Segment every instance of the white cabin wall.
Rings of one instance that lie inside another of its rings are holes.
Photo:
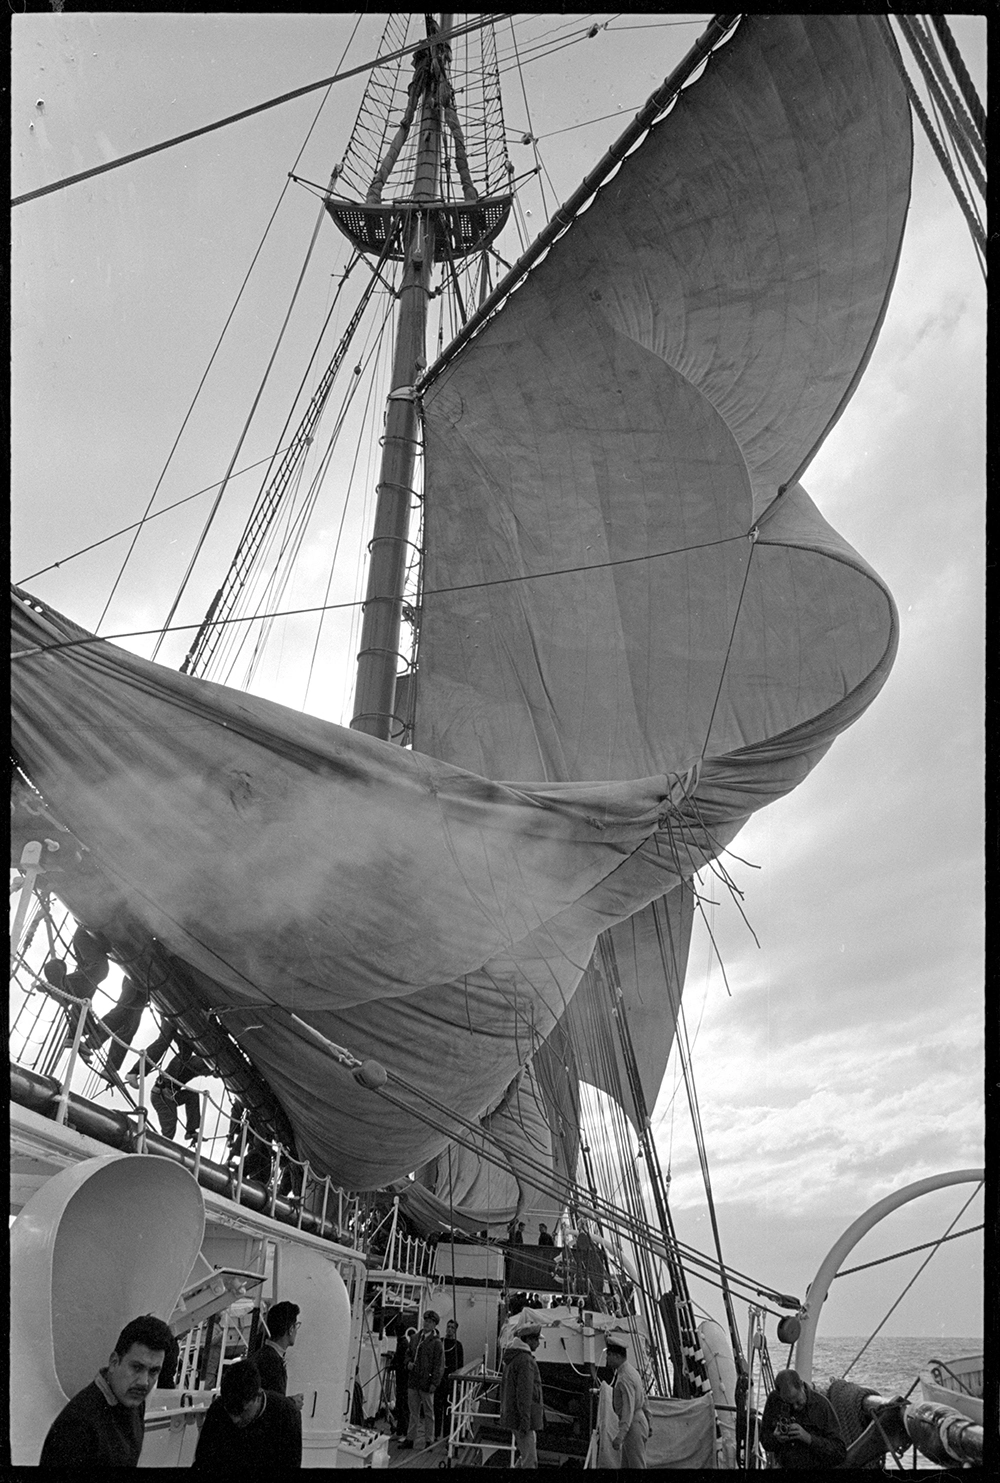
[[[485,1359],[491,1368],[496,1368],[498,1316],[500,1295],[499,1289],[448,1284],[433,1288],[426,1304],[440,1314],[440,1332],[443,1338],[447,1322],[454,1316],[458,1323],[458,1338],[463,1346],[465,1364],[477,1363]]]
[[[351,1307],[347,1289],[334,1261],[319,1250],[290,1244],[276,1247],[274,1286],[277,1300],[294,1302],[300,1307],[300,1328],[294,1345],[285,1352],[289,1395],[303,1393],[303,1467],[335,1466],[336,1452],[345,1418],[349,1415],[348,1374],[351,1334]]]
[[[14,1465],[36,1465],[48,1428],[67,1400],[88,1384],[107,1361],[122,1328],[133,1318],[149,1312],[168,1320],[200,1248],[204,1227],[204,1205],[198,1185],[181,1166],[161,1157],[113,1154],[84,1160],[54,1176],[27,1201],[10,1232],[11,1404],[11,1454]]]

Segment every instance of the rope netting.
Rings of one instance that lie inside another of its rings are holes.
[[[506,190],[510,173],[505,134],[494,26],[487,23],[477,30],[454,38],[450,44],[451,76],[438,96],[449,126],[442,130],[442,184],[446,201],[464,199],[459,161],[463,155],[476,191],[481,198]],[[365,200],[381,170],[386,172],[380,186],[390,197],[409,196],[415,171],[419,129],[415,127],[412,88],[423,59],[422,48],[371,72],[345,155],[335,171],[335,193]],[[379,54],[394,54],[418,40],[426,24],[423,14],[395,13],[388,18]],[[452,108],[458,131],[446,115]],[[405,120],[404,137],[399,137]]]

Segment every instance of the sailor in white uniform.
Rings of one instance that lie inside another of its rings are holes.
[[[618,1340],[608,1339],[606,1346],[607,1363],[614,1371],[612,1398],[613,1409],[618,1420],[618,1428],[611,1445],[616,1451],[621,1450],[621,1468],[646,1468],[645,1450],[651,1426],[643,1382],[637,1370],[629,1363],[626,1346]]]

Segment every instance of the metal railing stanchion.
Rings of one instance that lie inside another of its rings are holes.
[[[270,1204],[269,1213],[272,1220],[275,1215],[278,1187],[280,1181],[281,1163],[281,1155],[280,1150],[274,1152],[272,1159],[270,1190]]]
[[[146,1049],[144,1048],[139,1052],[138,1075],[139,1084],[138,1091],[137,1124],[137,1152],[144,1155],[147,1150],[147,1142],[146,1138],[148,1119],[146,1099],[147,1064]]]
[[[91,1000],[82,1001],[73,1036],[69,1059],[63,1079],[58,1102],[55,1120],[57,1124],[64,1125],[67,1117],[71,1078],[75,1069],[79,1053],[79,1048],[86,1022],[91,1006]]]
[[[40,861],[43,846],[41,841],[28,841],[22,850],[19,867],[23,876],[20,886],[20,893],[11,931],[9,977],[13,974],[25,920],[37,877],[41,871]]]
[[[203,1144],[209,1097],[209,1092],[205,1088],[200,1095],[200,1113],[195,1148],[195,1154],[193,1174],[197,1181],[200,1174]]]
[[[242,1194],[244,1170],[249,1127],[245,1112],[241,1127],[241,1138],[237,1174],[236,1195],[236,1203],[242,1203]]]

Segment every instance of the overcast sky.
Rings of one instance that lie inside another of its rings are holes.
[[[730,994],[702,929],[695,931],[685,1005],[725,1254],[739,1268],[800,1294],[835,1236],[867,1206],[904,1182],[982,1161],[982,872],[985,292],[963,217],[919,132],[912,209],[893,301],[863,385],[802,482],[828,519],[886,579],[901,612],[900,654],[881,696],[798,789],[746,827],[729,862],[760,949],[718,885],[704,884]],[[289,170],[325,183],[352,126],[364,79],[336,87],[300,159],[319,94],[15,210],[13,232],[13,576],[19,580],[140,517]],[[13,17],[13,194],[155,142],[337,71],[356,17],[60,14]],[[536,134],[559,199],[565,199],[626,119],[543,138],[552,130],[641,104],[702,30],[677,16],[626,18],[525,68],[528,114],[514,73],[506,74],[509,135]],[[224,352],[156,506],[206,487],[223,473],[296,275],[318,213],[315,198],[293,186],[248,292],[240,337]],[[150,527],[122,581],[102,633],[156,626],[166,615],[208,505],[205,496]],[[943,1250],[884,1331],[899,1334],[974,1334],[981,1328],[981,1241],[970,1237]],[[655,1119],[681,1236],[705,1246],[704,1197],[671,1067]],[[126,549],[121,539],[27,583],[31,590],[86,627],[96,625]],[[835,1285],[822,1331],[865,1333],[920,1258]],[[868,1241],[856,1260],[934,1238],[958,1211],[971,1185],[908,1208]],[[302,706],[314,630],[288,623],[256,690]],[[352,674],[351,615],[326,624],[321,654],[335,681],[308,694],[309,709],[340,721]],[[177,621],[200,618],[247,515],[237,500],[210,538]],[[286,358],[295,364],[332,295],[333,228],[326,222]],[[327,552],[341,521],[339,508],[318,516],[303,549],[303,584],[285,594],[286,605],[324,600]],[[968,66],[985,97],[985,22],[954,18]],[[365,15],[345,65],[374,56],[381,26]],[[571,34],[567,18],[534,17],[527,35]],[[361,504],[345,516],[345,557],[361,528]],[[353,577],[335,576],[332,600],[354,598]],[[532,235],[545,221],[538,194],[528,197]],[[518,173],[532,164],[530,146],[510,144]],[[270,451],[252,433],[239,465]],[[159,657],[176,665],[187,646],[181,637]],[[982,1220],[981,1197],[960,1224]],[[149,655],[151,640],[124,641]]]

